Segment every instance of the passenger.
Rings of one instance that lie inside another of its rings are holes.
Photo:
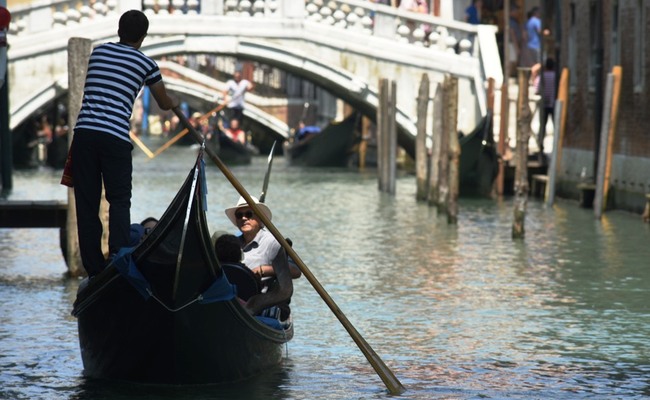
[[[144,229],[144,234],[142,239],[146,238],[157,224],[159,220],[153,217],[148,217],[139,223],[142,225]]]
[[[217,258],[229,281],[237,287],[237,297],[243,301],[243,304],[253,296],[261,292],[262,283],[259,275],[256,275],[242,263],[243,255],[240,239],[234,235],[223,232],[214,239],[214,247]]]
[[[246,144],[246,135],[244,131],[240,128],[240,124],[238,119],[234,118],[231,119],[229,127],[224,129],[224,134],[234,142],[239,143],[243,145]]]
[[[261,220],[253,211],[245,200],[241,197],[235,206],[226,209],[225,213],[233,224],[243,233],[240,239],[244,256],[243,263],[261,279],[274,278],[266,292],[252,297],[248,300],[245,306],[251,314],[256,315],[273,306],[277,306],[282,310],[279,318],[282,322],[288,318],[290,311],[287,305],[293,292],[292,275],[285,251],[274,237],[264,226]],[[253,196],[254,201],[270,221],[272,213],[266,204],[260,202]]]
[[[242,262],[243,258],[243,253],[241,247],[241,240],[234,235],[226,233],[223,233],[218,236],[214,242],[215,253],[219,262],[222,263],[235,264],[245,266]]]
[[[317,126],[311,125],[307,125],[302,121],[299,122],[298,130],[296,134],[296,138],[299,142],[305,139],[310,135],[312,135],[317,134],[321,132],[321,128]]]
[[[139,223],[135,223],[130,225],[130,238],[128,247],[132,247],[136,246],[143,241],[150,234],[151,230],[155,227],[158,222],[156,218],[152,217],[148,217]]]

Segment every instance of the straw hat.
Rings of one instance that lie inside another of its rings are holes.
[[[236,206],[226,209],[225,212],[226,215],[235,226],[237,226],[237,223],[235,215],[236,211],[241,208],[250,207],[249,205],[243,197],[240,197],[238,201]],[[252,196],[251,197],[254,203],[258,206],[269,220],[273,219],[272,218],[272,212],[265,203],[260,203],[256,197]]]

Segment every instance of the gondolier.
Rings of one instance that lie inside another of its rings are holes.
[[[109,253],[115,253],[129,244],[130,207],[132,184],[132,146],[129,135],[131,115],[135,99],[144,85],[148,86],[161,109],[168,110],[178,105],[178,100],[168,96],[157,64],[138,50],[146,36],[149,24],[147,17],[141,11],[131,10],[124,13],[119,20],[118,43],[107,43],[97,46],[90,55],[81,109],[74,130],[74,138],[71,146],[72,172],[75,196],[80,253],[83,265],[89,276],[97,275],[104,267],[105,261],[101,247],[102,225],[99,216],[100,201],[103,183],[109,205]]]
[[[226,110],[226,120],[228,123],[233,119],[237,119],[241,125],[243,118],[243,111],[245,103],[245,93],[253,89],[253,83],[246,79],[242,79],[241,71],[238,70],[233,73],[233,78],[226,82],[226,89],[223,91],[222,96],[227,103]],[[227,129],[230,126],[226,126]]]

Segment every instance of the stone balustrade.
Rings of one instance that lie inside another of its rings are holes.
[[[295,12],[291,15],[304,17],[305,22],[324,24],[341,29],[357,31],[369,35],[391,38],[399,42],[416,46],[427,47],[469,56],[475,56],[477,52],[475,48],[477,31],[474,26],[426,15],[401,10],[388,6],[365,0],[305,0],[302,12]],[[295,10],[296,4],[300,5],[301,0],[119,0],[51,0],[13,9],[9,36],[17,36],[83,24],[98,18],[118,14],[124,9],[139,8],[149,15],[211,14],[239,18],[285,17],[281,12],[284,3],[291,4]]]
[[[11,43],[11,36],[17,36],[46,31],[54,29],[60,29],[87,23],[95,19],[116,14],[118,4],[117,0],[54,0],[47,3],[43,2],[39,2],[22,7],[17,7],[12,10],[12,22],[9,28],[9,43]]]
[[[393,39],[406,44],[410,43],[415,46],[428,47],[470,56],[475,54],[474,45],[477,32],[476,27],[427,15],[400,10],[393,7],[364,0],[306,0],[305,12],[307,20],[340,28]]]

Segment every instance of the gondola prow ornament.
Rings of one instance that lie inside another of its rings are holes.
[[[6,38],[7,32],[11,19],[11,15],[7,8],[0,6],[0,89],[4,84],[5,80],[5,76],[7,68],[7,42]]]

